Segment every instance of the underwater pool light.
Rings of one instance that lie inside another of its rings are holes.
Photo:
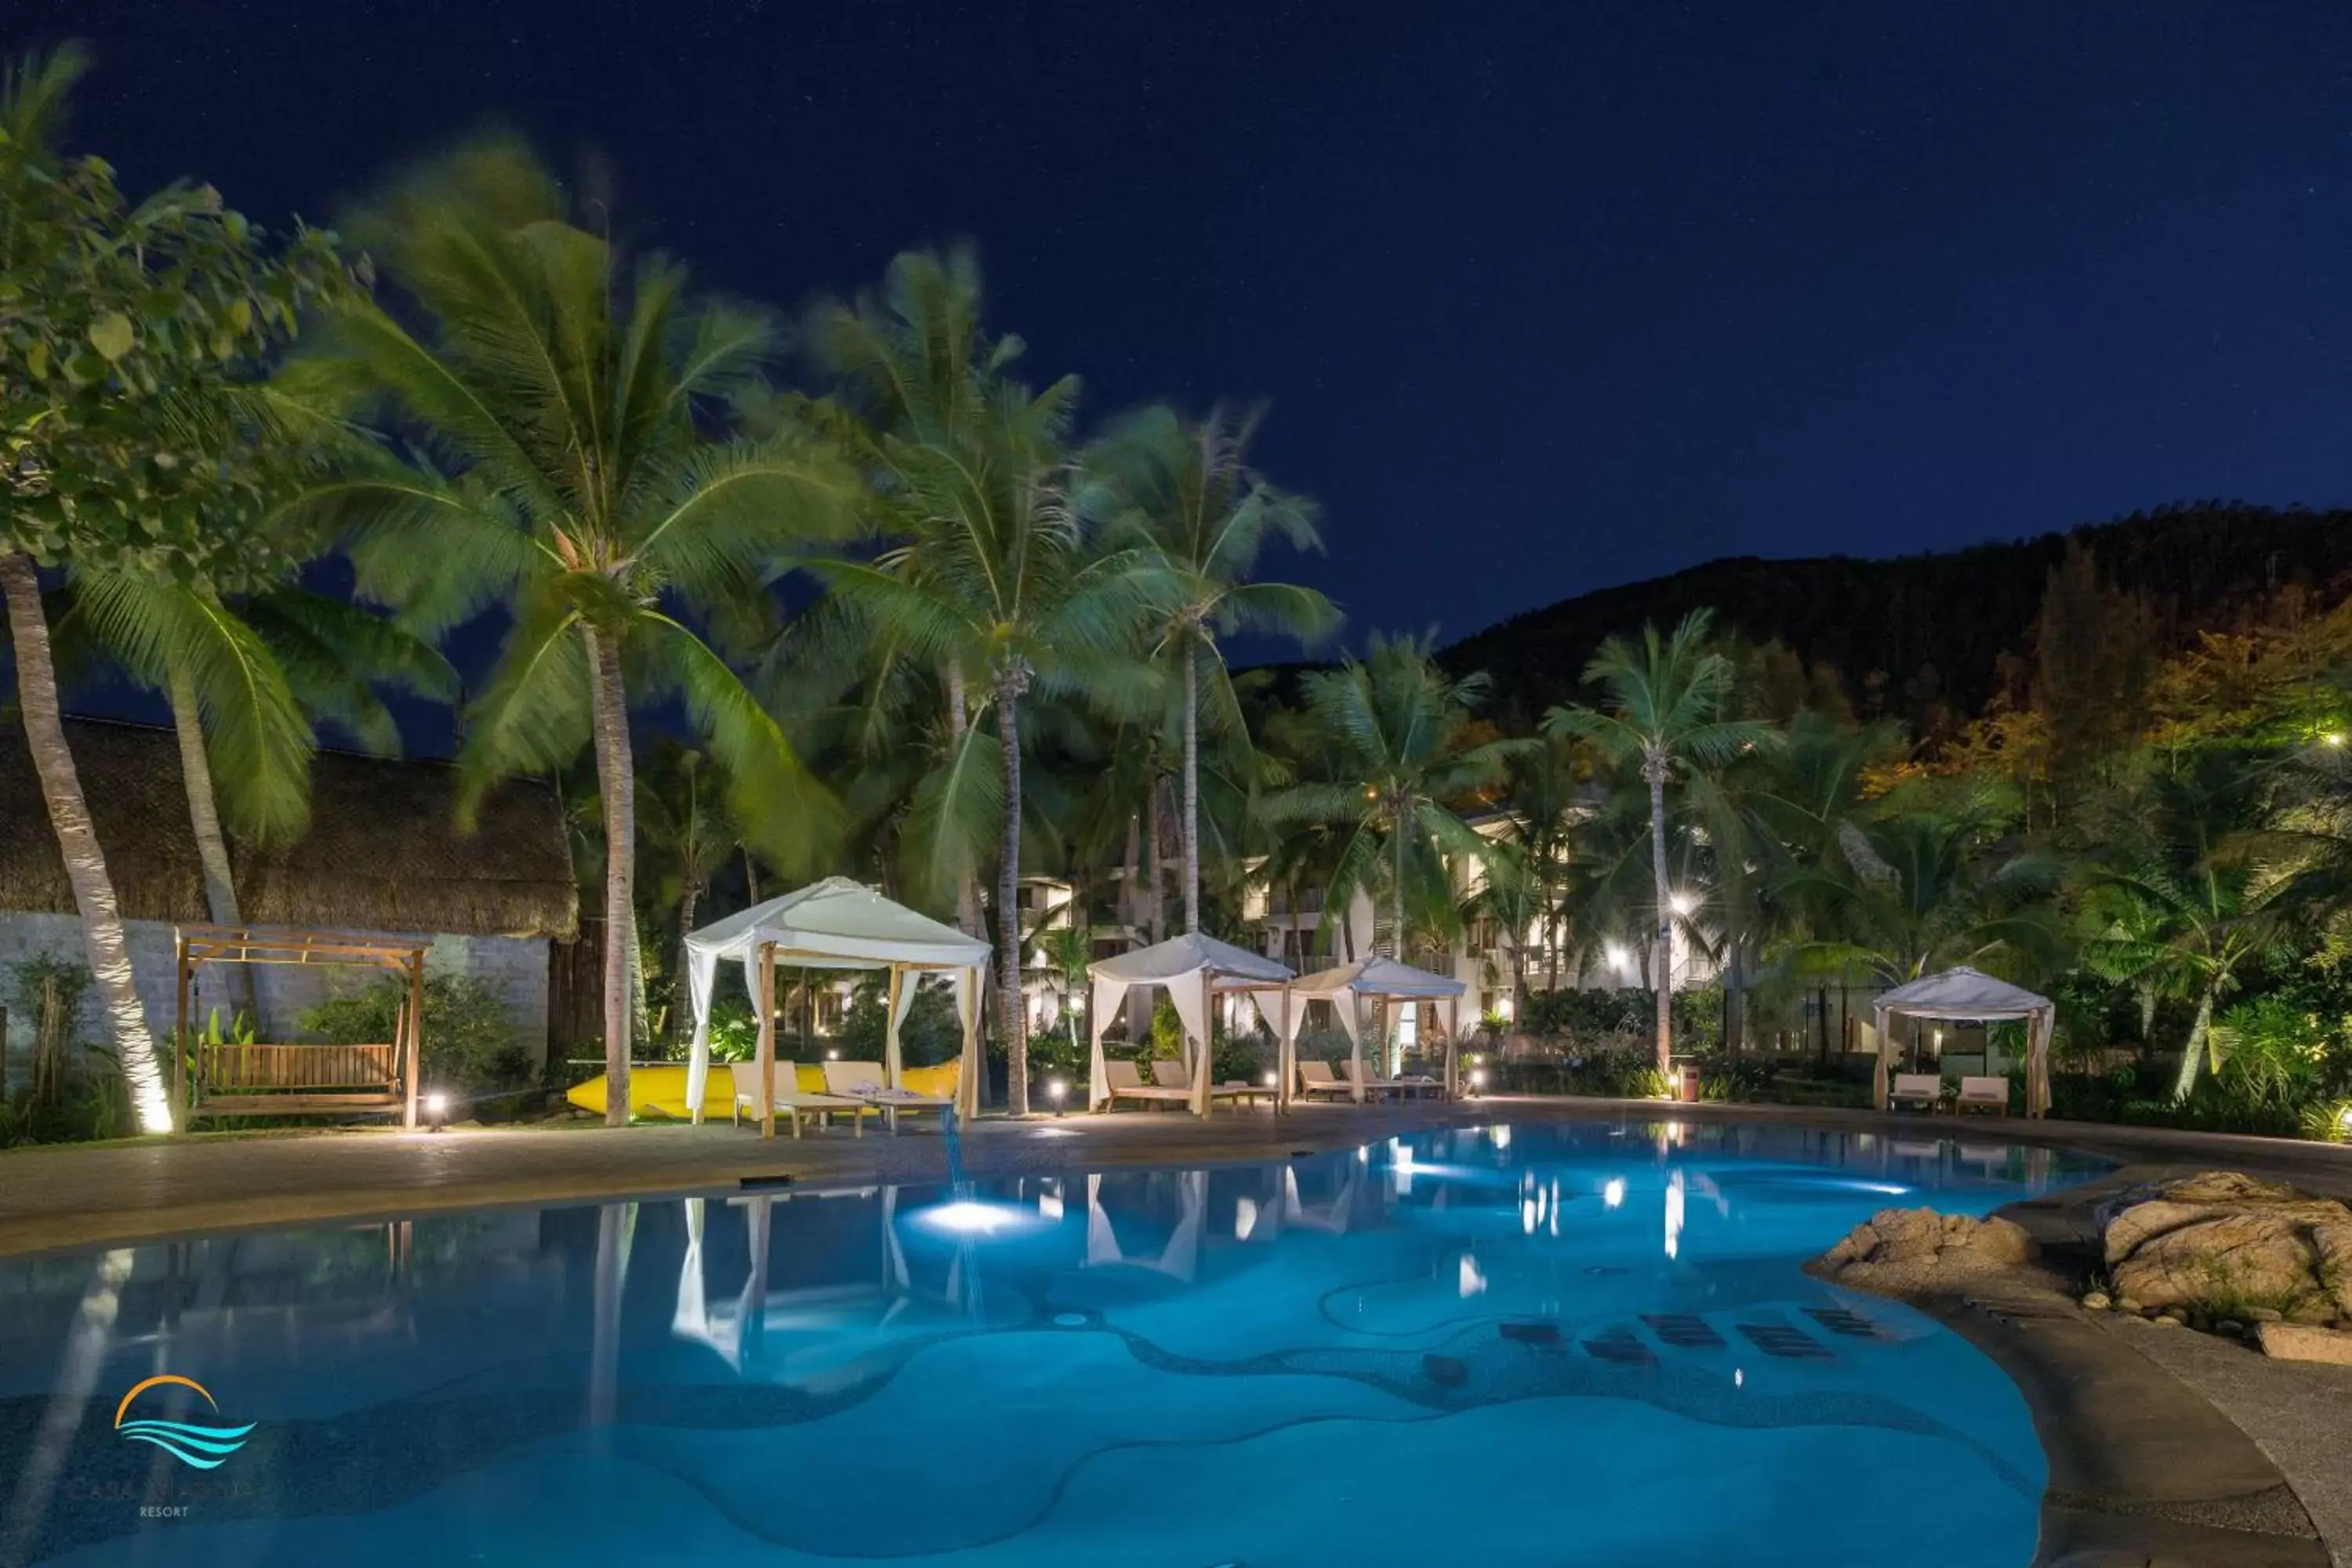
[[[1015,1222],[1016,1215],[1003,1207],[967,1199],[958,1199],[921,1212],[916,1216],[928,1226],[962,1235],[990,1235]]]

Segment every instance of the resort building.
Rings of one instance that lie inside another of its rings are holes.
[[[247,923],[432,936],[427,971],[479,978],[506,1004],[522,1049],[537,1063],[547,1053],[551,1015],[565,1012],[571,944],[580,930],[574,876],[559,802],[545,785],[521,781],[502,785],[481,803],[476,832],[456,830],[457,775],[450,765],[322,751],[312,763],[310,826],[299,839],[281,845],[229,847],[241,914]],[[68,719],[67,731],[125,921],[135,977],[152,1029],[167,1035],[175,1014],[175,925],[209,923],[204,880],[173,731],[146,726]],[[20,725],[0,726],[0,1007],[21,965],[43,958],[84,963],[81,924]],[[225,965],[200,971],[193,1015],[233,1026],[249,977],[266,1037],[291,1038],[301,1011],[369,983],[365,971]],[[10,1058],[24,1061],[32,1020],[9,1017]],[[91,996],[85,1039],[106,1038]]]

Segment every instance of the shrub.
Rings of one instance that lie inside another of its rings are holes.
[[[486,983],[468,975],[427,973],[424,983],[424,1084],[476,1094],[526,1086],[532,1077],[530,1058],[519,1042],[511,1014],[501,998]],[[301,1013],[299,1023],[305,1033],[322,1042],[344,1044],[393,1041],[400,1011],[407,997],[407,984],[397,978],[386,978],[350,996],[331,999]]]
[[[961,1054],[962,1035],[950,990],[935,985],[918,988],[900,1028],[901,1060],[906,1067],[929,1067],[953,1060]],[[877,978],[859,983],[835,1034],[834,1046],[845,1060],[881,1062],[886,1057],[887,1026],[886,982]]]

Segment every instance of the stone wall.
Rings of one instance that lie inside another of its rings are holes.
[[[549,1021],[547,939],[440,935],[436,936],[427,957],[428,972],[470,974],[490,985],[510,1008],[520,1045],[536,1064],[545,1058]],[[76,918],[58,914],[0,912],[0,1006],[9,1006],[7,1073],[12,1083],[20,1083],[28,1068],[33,1022],[9,1005],[18,963],[45,954],[84,962],[80,925]],[[383,973],[357,968],[252,966],[270,1038],[295,1038],[299,1013],[322,1000],[362,989]],[[152,1027],[161,1036],[172,1026],[175,1000],[173,927],[165,921],[125,921],[137,985]],[[199,975],[191,1014],[199,1022],[215,1005],[226,1014],[232,1007],[228,966],[208,965]],[[95,1042],[107,1038],[93,994],[86,1002],[83,1037]]]

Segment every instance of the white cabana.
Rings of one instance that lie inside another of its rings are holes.
[[[723,958],[741,963],[759,1023],[758,1053],[761,1083],[772,1082],[774,1054],[775,971],[778,964],[804,968],[887,970],[885,1069],[889,1088],[901,1085],[900,1029],[920,980],[927,974],[941,977],[953,987],[963,1042],[955,1111],[963,1117],[976,1114],[984,1066],[979,1026],[981,995],[991,950],[988,943],[905,907],[849,879],[834,878],[752,907],[691,933],[687,940],[689,986],[695,1022],[687,1094],[695,1121],[701,1121],[709,1061],[709,1019],[718,966]],[[773,1107],[762,1106],[762,1136],[773,1136]]]
[[[1444,1015],[1446,1047],[1445,1092],[1449,1100],[1455,1098],[1459,1000],[1467,988],[1464,982],[1427,972],[1384,956],[1371,956],[1300,978],[1292,989],[1301,1004],[1318,999],[1329,1002],[1351,1041],[1353,1095],[1360,1103],[1363,1097],[1361,1000],[1417,1002],[1426,1000],[1438,1003]],[[1289,1089],[1288,1075],[1296,1069],[1289,1040],[1285,1040],[1285,1089]]]
[[[1888,1105],[1889,1070],[1897,1047],[1892,1023],[1897,1017],[1977,1021],[2021,1019],[2027,1023],[2026,1106],[2029,1116],[2045,1115],[2050,1100],[2048,1058],[2054,1020],[2054,1006],[2050,999],[1963,965],[1916,980],[1880,995],[1874,1005],[1877,1048],[1874,1082],[1874,1100],[1883,1110]]]
[[[1104,1045],[1105,1033],[1128,991],[1138,986],[1166,986],[1192,1044],[1192,1110],[1205,1117],[1211,1109],[1211,1023],[1213,997],[1220,993],[1247,993],[1285,1045],[1296,1036],[1286,988],[1294,972],[1274,959],[1196,933],[1190,933],[1090,964],[1092,1046],[1088,1093],[1090,1109],[1107,1105],[1110,1097]]]

